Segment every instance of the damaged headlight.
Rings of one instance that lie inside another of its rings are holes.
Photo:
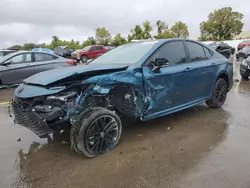
[[[64,93],[56,95],[53,95],[46,97],[46,100],[56,100],[65,101],[63,102],[69,101],[67,100],[77,95],[77,92],[67,92],[69,93]]]

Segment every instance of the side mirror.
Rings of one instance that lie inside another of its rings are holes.
[[[157,73],[159,73],[161,68],[164,67],[165,67],[169,65],[169,61],[167,59],[163,58],[157,58],[153,64],[153,67],[152,72]]]
[[[12,63],[11,59],[10,61],[6,61],[2,64],[5,66],[10,65]]]

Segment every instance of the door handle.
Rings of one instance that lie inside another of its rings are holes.
[[[216,64],[215,63],[211,63],[210,67],[211,66],[215,66]]]
[[[188,67],[183,71],[190,71],[192,69]]]

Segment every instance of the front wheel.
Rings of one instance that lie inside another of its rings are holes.
[[[215,108],[220,108],[225,102],[227,95],[228,90],[228,86],[226,82],[223,78],[219,78],[216,82],[212,95],[212,99],[211,99],[207,101],[206,100],[206,104],[210,107]]]
[[[91,108],[86,111],[82,114],[78,125],[73,125],[71,132],[71,140],[73,147],[80,155],[84,155],[85,157],[92,158],[110,151],[117,145],[120,139],[122,130],[122,124],[120,118],[113,112],[109,110],[104,108],[97,107],[95,108]]]

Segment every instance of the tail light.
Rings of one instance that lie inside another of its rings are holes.
[[[66,63],[74,66],[75,64],[74,60],[70,60],[66,62]]]

